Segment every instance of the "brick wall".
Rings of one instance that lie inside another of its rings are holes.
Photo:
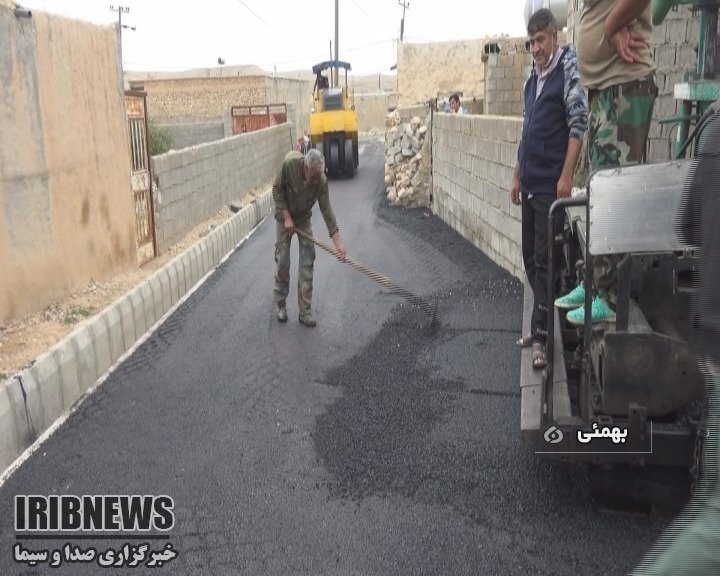
[[[466,98],[484,95],[484,66],[481,58],[483,53],[484,39],[474,39],[446,42],[424,43],[412,43],[402,42],[398,44],[397,57],[397,92],[398,104],[402,106],[424,102],[438,97],[445,98],[453,93],[457,93]]]
[[[236,136],[176,152],[172,152],[152,158],[154,184],[155,217],[159,252],[165,251],[196,226],[215,214],[223,207],[239,199],[247,192],[270,181],[280,166],[286,153],[293,149],[296,137],[293,123],[287,124]]]
[[[521,250],[520,208],[509,201],[509,189],[517,156],[517,147],[521,131],[522,119],[493,116],[463,116],[436,114],[433,123],[432,158],[433,211],[495,262],[519,278],[524,278]]]

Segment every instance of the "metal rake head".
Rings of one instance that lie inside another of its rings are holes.
[[[439,323],[438,316],[438,312],[439,298],[437,292],[434,296],[434,300],[430,316],[431,316],[430,327],[434,329],[438,327]]]

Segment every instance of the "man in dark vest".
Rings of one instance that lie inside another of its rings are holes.
[[[522,135],[510,193],[512,202],[522,205],[522,254],[528,281],[534,293],[534,305],[531,323],[531,333],[522,337],[517,343],[522,346],[533,346],[532,362],[535,369],[542,369],[548,364],[546,354],[548,301],[547,287],[548,277],[548,223],[549,209],[555,200],[570,196],[573,177],[587,125],[588,101],[580,81],[576,53],[571,46],[561,47],[557,45],[557,24],[550,10],[542,9],[533,14],[528,23],[529,41],[535,63],[533,70],[525,85]],[[564,213],[558,210],[555,220],[556,234],[561,232],[564,222]],[[556,254],[557,269],[550,273],[559,277],[561,251],[558,247]]]

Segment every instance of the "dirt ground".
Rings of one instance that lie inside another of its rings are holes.
[[[87,322],[168,262],[187,249],[234,214],[228,207],[224,207],[212,218],[196,227],[184,237],[182,241],[171,247],[167,252],[135,269],[124,272],[102,282],[97,282],[76,291],[65,298],[55,302],[43,310],[0,327],[0,382],[12,376],[28,365],[41,354],[64,338],[79,326]],[[249,192],[232,204],[238,207],[245,206],[271,187],[268,183]]]

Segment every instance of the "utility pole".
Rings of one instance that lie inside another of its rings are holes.
[[[404,0],[398,0],[399,5],[403,7],[403,13],[401,21],[400,38],[401,43],[403,41],[404,31],[405,10],[410,8],[409,7],[409,2],[406,3]]]
[[[335,0],[335,60],[338,61],[339,57],[339,0]],[[334,77],[334,85],[336,88],[339,84],[339,69],[335,66]]]
[[[125,14],[129,13],[130,9],[129,7],[117,6],[110,5],[110,10],[118,13],[118,41],[120,57],[121,68],[123,68],[122,45],[122,27],[123,29],[122,20],[122,14],[125,13]]]

